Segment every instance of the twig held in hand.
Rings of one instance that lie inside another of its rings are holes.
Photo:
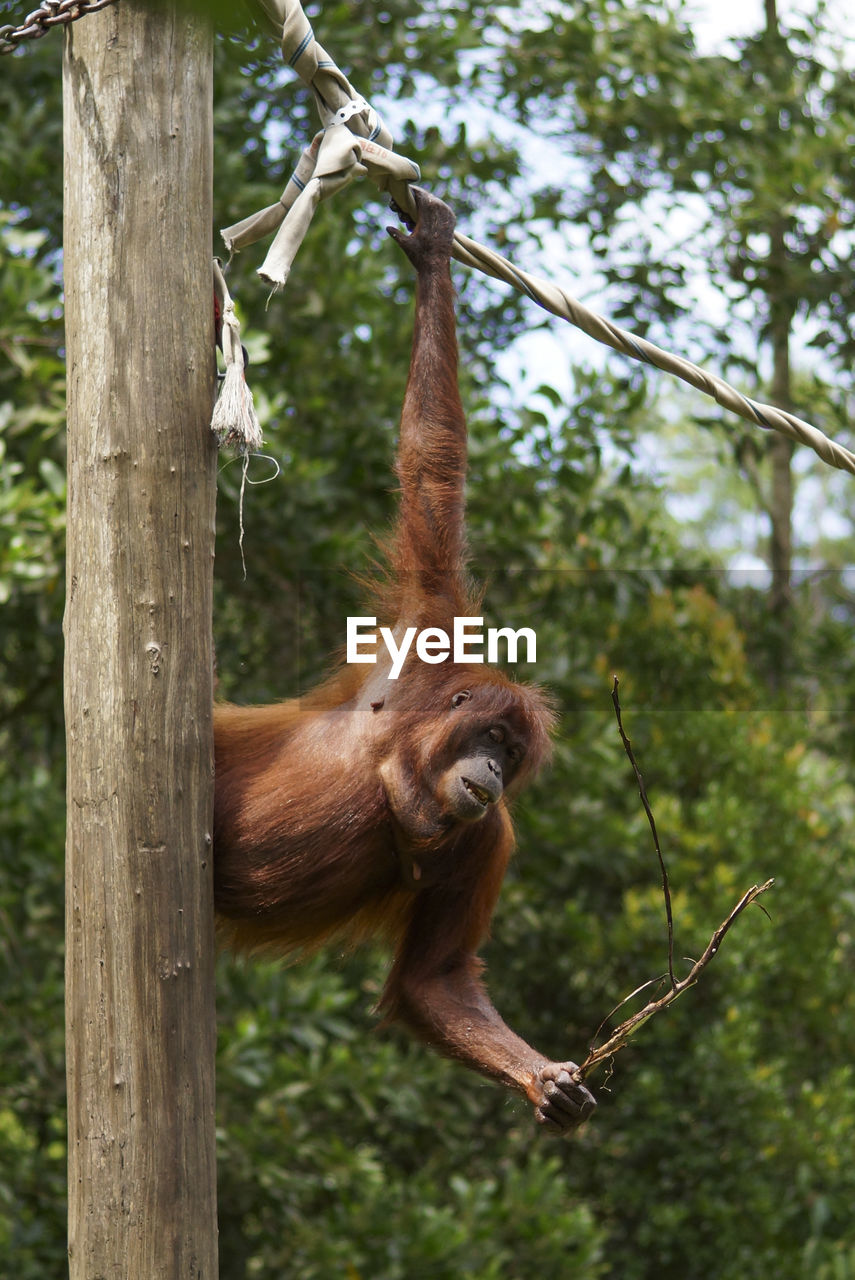
[[[606,1042],[597,1048],[591,1047],[587,1056],[574,1073],[574,1078],[580,1083],[595,1067],[612,1058],[614,1054],[626,1045],[637,1030],[656,1013],[672,1004],[680,995],[696,983],[700,975],[716,954],[724,937],[737,917],[775,882],[771,878],[761,885],[752,885],[713,934],[701,957],[693,964],[687,976],[678,982],[673,967],[673,920],[669,880],[643,778],[623,726],[618,690],[619,682],[616,675],[613,679],[612,699],[622,744],[634,771],[642,804],[650,827],[661,871],[668,932],[668,970],[669,990],[660,998],[648,1001],[646,1005],[619,1025]],[[600,1025],[594,1036],[595,1041],[605,1024],[616,1011],[661,979],[652,979],[642,984],[622,1000]]]
[[[746,892],[727,917],[716,929],[702,955],[693,965],[688,975],[673,986],[659,999],[648,1002],[644,1007],[621,1024],[603,1045],[591,1050],[574,1075],[580,1082],[595,1068],[625,1046],[638,1028],[651,1017],[674,1002],[685,991],[696,983],[700,975],[716,954],[725,935],[739,915],[773,885],[774,880],[770,879],[761,885],[754,885]]]

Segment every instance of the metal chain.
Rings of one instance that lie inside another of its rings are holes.
[[[116,2],[116,0],[43,0],[41,6],[29,14],[18,27],[7,25],[0,27],[0,56],[12,53],[23,40],[42,38],[53,26],[66,25],[89,13],[102,9]]]

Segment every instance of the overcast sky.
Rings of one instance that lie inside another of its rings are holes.
[[[703,52],[708,52],[730,37],[744,35],[760,29],[764,22],[764,8],[762,0],[694,0],[692,6],[697,16],[693,24],[696,37]],[[828,26],[839,33],[841,39],[838,48],[848,42],[851,53],[853,36],[855,32],[855,0],[828,0],[826,22]],[[799,3],[792,0],[778,0],[778,14],[785,24],[788,16],[796,20],[802,14],[816,10],[816,3]]]

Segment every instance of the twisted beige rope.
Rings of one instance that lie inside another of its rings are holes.
[[[318,204],[359,176],[367,174],[381,191],[388,193],[405,215],[415,217],[415,204],[408,185],[420,177],[417,164],[393,153],[393,139],[375,111],[360,97],[317,40],[298,0],[258,0],[262,8],[281,33],[282,57],[313,91],[323,127],[303,154],[279,202],[221,232],[230,251],[238,250],[276,231],[275,239],[258,274],[276,289],[283,286]],[[690,384],[742,418],[768,430],[775,430],[810,448],[829,465],[855,474],[855,455],[806,421],[771,405],[753,401],[716,375],[623,329],[585,307],[562,288],[518,269],[507,259],[460,233],[455,234],[454,258],[516,288],[546,310],[622,354],[669,373]]]

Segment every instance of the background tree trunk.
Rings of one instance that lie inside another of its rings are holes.
[[[777,681],[784,684],[790,663],[790,643],[793,601],[792,586],[792,529],[794,496],[792,471],[793,441],[781,435],[774,435],[769,444],[771,463],[771,477],[769,509],[771,526],[769,560],[772,576],[770,604],[774,627],[773,645],[777,650]],[[771,303],[773,318],[770,326],[773,360],[771,399],[776,406],[792,412],[790,360],[790,336],[793,310],[772,296]],[[778,244],[778,236],[773,236],[773,252],[782,262],[785,252],[782,233]]]
[[[213,779],[211,626],[215,451],[210,432],[213,358],[211,259],[212,115],[212,34],[192,15],[125,1],[67,27],[64,66],[65,160],[65,279],[67,335],[69,476],[65,694],[68,759],[67,911],[67,1071],[69,1102],[70,1270],[72,1280],[216,1277],[213,940],[211,841]]]
[[[791,661],[792,609],[792,533],[794,494],[792,470],[793,442],[786,437],[773,433],[769,446],[771,463],[769,560],[772,577],[770,596],[774,682],[778,687],[786,684]],[[791,333],[795,311],[794,294],[789,277],[786,238],[786,216],[780,216],[770,228],[767,297],[769,312],[769,335],[773,360],[771,398],[776,407],[793,412],[790,354]],[[784,95],[792,80],[791,56],[779,24],[776,0],[764,0],[765,38],[769,51],[769,75],[772,82],[783,76],[781,90]]]

